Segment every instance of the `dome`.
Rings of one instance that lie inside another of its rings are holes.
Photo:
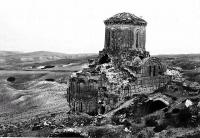
[[[124,13],[119,13],[115,15],[112,17],[111,17],[104,21],[105,25],[114,24],[125,24],[138,25],[142,25],[146,26],[147,24],[148,23],[144,20],[134,15],[134,14],[123,12]]]

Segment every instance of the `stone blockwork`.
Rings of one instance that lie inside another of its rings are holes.
[[[132,49],[145,50],[145,45],[146,33],[145,26],[124,25],[123,25],[107,25],[105,31],[105,44],[104,48],[107,50],[114,51],[116,52],[116,50],[119,51],[124,49],[125,48]]]
[[[117,107],[136,94],[147,94],[152,93],[156,90],[165,86],[168,82],[172,81],[170,77],[163,74],[166,72],[166,68],[157,57],[150,57],[149,52],[145,50],[146,29],[145,28],[147,24],[144,20],[132,14],[128,13],[120,13],[106,20],[105,21],[105,42],[104,49],[99,52],[99,57],[94,60],[89,60],[89,66],[80,71],[72,75],[69,82],[69,86],[67,95],[68,101],[72,111],[79,112],[85,112],[92,115],[103,114]]]

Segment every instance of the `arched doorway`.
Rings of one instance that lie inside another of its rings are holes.
[[[14,77],[10,77],[6,79],[8,80],[7,81],[11,82],[15,82],[16,78]]]
[[[146,114],[149,114],[164,108],[168,106],[168,105],[163,102],[164,101],[158,100],[150,100],[144,104],[144,109]]]

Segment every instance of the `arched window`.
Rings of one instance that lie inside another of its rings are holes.
[[[127,96],[129,96],[130,90],[130,86],[126,86],[124,89],[124,94]]]
[[[107,29],[105,31],[105,47],[107,50],[110,46],[110,31],[111,30]]]
[[[157,66],[160,67],[158,69],[158,73],[161,74],[162,74],[162,71],[161,66]]]
[[[79,92],[83,92],[85,90],[85,86],[86,84],[82,82],[79,83],[79,89],[80,87]]]
[[[134,35],[132,30],[130,30],[129,33],[130,39],[129,37],[130,41],[130,45],[132,48],[132,46],[134,42],[134,36],[133,38]]]
[[[75,111],[76,107],[75,108],[76,104],[74,100],[72,103],[73,109],[72,107],[73,111]]]
[[[80,103],[80,110],[79,108],[80,112],[82,112],[83,106],[83,104],[81,100]]]
[[[153,76],[156,76],[156,66],[154,64],[153,69]]]
[[[151,71],[152,73],[151,69],[151,66],[149,66],[149,76],[151,76]]]
[[[136,34],[136,48],[139,48],[139,30]]]
[[[75,111],[78,111],[79,104],[80,103],[76,102],[75,109]]]

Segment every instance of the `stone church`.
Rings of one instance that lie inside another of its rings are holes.
[[[105,27],[105,41],[104,48],[101,52],[100,50],[98,58],[89,60],[88,67],[83,69],[71,76],[69,82],[69,86],[68,90],[67,97],[72,112],[84,112],[92,115],[103,114],[117,107],[124,102],[129,99],[133,96],[137,94],[148,94],[152,93],[156,90],[165,86],[170,80],[169,76],[164,75],[166,68],[157,57],[151,57],[149,53],[145,48],[146,34],[146,30],[147,22],[133,14],[127,13],[119,13],[108,19],[104,21]]]

